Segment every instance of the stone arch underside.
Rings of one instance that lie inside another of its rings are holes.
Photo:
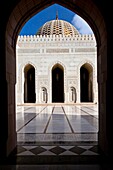
[[[104,63],[106,63],[106,58],[105,54],[107,53],[107,49],[105,48],[107,43],[106,38],[106,30],[103,17],[92,0],[88,0],[84,1],[84,0],[75,1],[71,0],[67,1],[63,0],[64,1],[56,0],[50,0],[48,1],[42,0],[36,1],[38,0],[26,0],[28,1],[21,0],[17,5],[15,2],[15,9],[13,5],[14,4],[10,4],[12,10],[10,14],[10,18],[8,14],[8,20],[6,30],[6,48],[4,49],[9,49],[8,52],[6,50],[6,63],[7,67],[6,67],[8,90],[8,107],[15,108],[15,103],[10,103],[9,98],[9,96],[13,96],[14,99],[16,94],[12,93],[12,89],[14,89],[15,85],[15,74],[16,76],[15,67],[15,62],[16,58],[15,54],[16,44],[18,34],[22,27],[31,17],[45,8],[55,3],[57,3],[69,9],[78,14],[86,20],[91,27],[95,35],[97,42],[98,54],[97,58],[98,72],[99,82],[101,82],[101,86],[99,83],[100,93],[99,101],[100,105],[104,102],[104,107],[106,108],[106,99],[101,99],[101,95],[104,94],[105,97],[106,95],[105,87],[101,88],[103,83],[104,85],[105,83],[105,79],[101,81],[101,74],[106,74],[107,65],[103,68],[100,66]],[[7,155],[13,150],[16,145],[16,134],[14,116],[15,118],[15,109],[10,110],[9,108],[8,117],[9,120],[10,114],[13,114],[12,119],[10,117],[9,124],[8,132],[7,147]],[[105,121],[100,117],[101,121],[100,119],[99,140],[99,144],[103,151],[107,149],[106,127],[106,123],[102,121]],[[99,114],[105,110],[107,109],[105,109],[100,107],[100,112]],[[9,80],[10,74],[14,81]],[[9,69],[11,65],[12,65],[12,69]],[[105,113],[102,114],[106,114],[106,112],[107,111],[104,111]],[[104,129],[102,125],[102,124],[104,124]],[[101,22],[101,26],[100,28],[100,24]]]

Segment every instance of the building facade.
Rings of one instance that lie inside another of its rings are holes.
[[[17,76],[16,91],[16,98],[17,104],[32,103],[67,103],[74,103],[91,102],[98,103],[97,71],[97,51],[96,42],[95,38],[93,34],[88,35],[84,35],[80,34],[76,28],[68,22],[63,20],[55,19],[57,20],[48,21],[37,31],[36,35],[22,36],[18,36],[16,48],[16,54],[17,58],[16,63],[16,72]]]

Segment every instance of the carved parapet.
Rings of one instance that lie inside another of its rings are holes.
[[[17,40],[17,44],[19,42],[25,43],[23,42],[30,42],[28,43],[35,42],[46,42],[50,41],[48,42],[53,41],[51,42],[56,41],[69,41],[67,42],[72,41],[95,41],[95,37],[94,34],[84,35],[81,34],[73,36],[69,35],[68,36],[64,35],[49,35],[45,36],[44,34],[44,36],[40,35],[19,35]]]

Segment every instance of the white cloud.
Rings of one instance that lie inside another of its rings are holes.
[[[93,34],[93,32],[91,28],[87,23],[86,21],[81,18],[81,17],[76,14],[75,14],[71,22],[81,34]]]

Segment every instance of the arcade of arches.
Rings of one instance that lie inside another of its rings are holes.
[[[96,90],[93,90],[92,86],[93,86],[92,69],[92,67],[89,71],[86,67],[85,69],[85,65],[91,67],[88,63],[85,63],[80,69],[80,90],[81,94],[80,98],[80,102],[92,102],[97,103],[98,94]],[[64,103],[65,94],[64,91],[64,71],[63,67],[58,64],[54,64],[56,65],[52,68],[51,74],[52,82],[52,98],[51,102],[54,103],[54,102],[59,103]],[[36,89],[35,91],[35,69],[32,65],[28,64],[24,69],[24,79],[25,79],[23,84],[24,84],[24,98],[23,103],[37,103],[36,100],[36,95],[39,95],[35,93]],[[76,103],[77,99],[76,87],[70,86],[69,97],[68,103],[72,103],[70,102]],[[47,89],[42,87],[41,88],[41,92],[39,102],[43,103],[47,103],[48,102],[48,98]],[[94,91],[95,95],[95,100],[93,96],[93,91]],[[22,100],[23,96],[23,95],[17,95],[22,97],[21,98]],[[20,101],[20,98],[17,98],[17,101]],[[95,83],[94,81],[94,84],[97,84],[97,79]],[[21,83],[22,83],[22,81],[18,82]],[[21,103],[16,103],[19,104]],[[43,75],[42,76],[43,78]]]
[[[98,138],[99,146],[105,155],[112,156],[113,148],[113,141],[111,132],[112,126],[112,102],[111,100],[113,95],[112,70],[112,39],[111,37],[113,28],[112,30],[111,21],[107,19],[112,17],[111,16],[110,12],[106,12],[106,6],[109,10],[111,6],[111,2],[107,3],[102,1],[84,0],[75,1],[71,0],[67,1],[53,0],[46,1],[42,0],[31,0],[23,1],[25,0],[15,1],[15,3],[11,0],[7,7],[5,0],[1,6],[2,10],[2,14],[0,17],[1,24],[0,39],[0,48],[1,54],[0,61],[1,65],[0,69],[1,77],[0,75],[1,85],[1,109],[0,130],[2,138],[1,137],[0,154],[1,158],[7,157],[16,146],[17,142],[15,111],[15,95],[16,73],[16,43],[18,36],[19,31],[27,20],[38,12],[52,4],[57,3],[77,13],[87,21],[91,27],[94,32],[96,38],[97,46],[97,71],[98,87],[99,95],[98,93],[99,117],[99,129]],[[29,65],[25,67],[24,73],[27,77],[25,87],[26,92],[23,100],[31,100],[31,96],[27,87],[28,86],[30,77],[35,74],[34,67],[32,70],[32,66]],[[56,74],[57,78],[57,71],[62,73],[62,77],[65,76],[65,69],[59,66],[57,67],[53,67],[52,74]],[[82,76],[84,77],[84,75],[90,80],[89,70],[86,64],[80,71]],[[93,85],[91,80],[89,88],[90,88],[90,95],[85,94],[85,99],[82,96],[82,100],[88,100],[92,100],[92,87]],[[46,87],[42,86],[42,90],[46,92]],[[85,82],[83,82],[87,89],[88,84]],[[34,102],[36,96],[32,93]],[[81,90],[85,93],[82,86],[81,85]],[[64,101],[64,95],[60,100]],[[62,80],[62,85],[66,83]],[[76,89],[70,87],[72,91]],[[51,87],[54,88],[54,85]],[[34,86],[33,81],[32,84]]]

